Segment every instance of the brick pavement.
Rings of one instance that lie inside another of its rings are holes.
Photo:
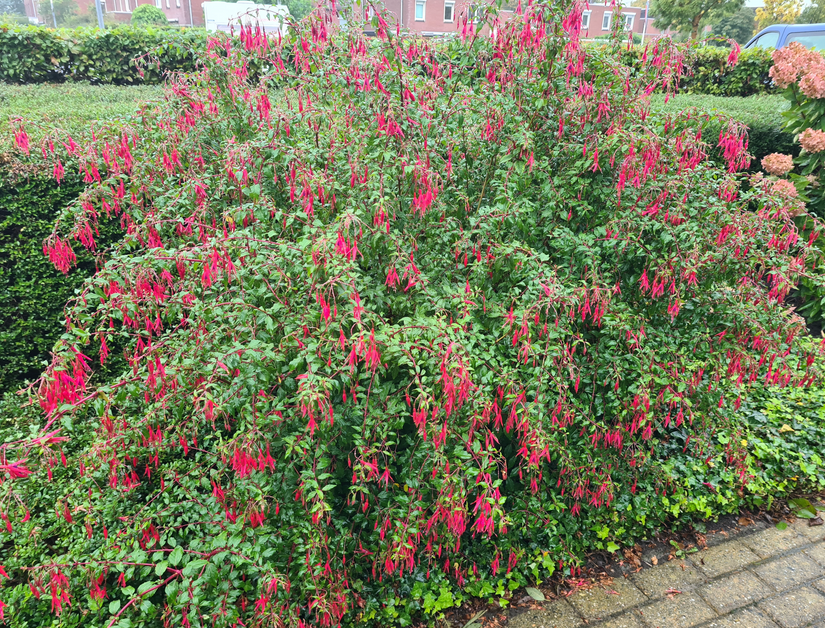
[[[753,531],[728,538],[717,535],[708,538],[709,547],[682,559],[674,559],[617,579],[608,587],[581,591],[567,598],[545,603],[540,610],[529,610],[510,618],[507,628],[579,628],[595,626],[604,628],[825,628],[825,526],[810,526],[801,518],[784,530],[771,526],[752,526]],[[675,589],[681,594],[666,593]]]

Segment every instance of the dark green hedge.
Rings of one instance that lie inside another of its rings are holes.
[[[800,148],[793,140],[793,135],[785,130],[783,114],[789,103],[780,95],[764,95],[741,98],[679,93],[665,102],[664,96],[656,94],[651,97],[651,104],[654,111],[675,113],[691,108],[708,113],[722,113],[747,125],[749,130],[749,151],[755,156],[750,169],[757,170],[761,169],[760,162],[765,155],[775,152],[797,154]],[[711,124],[704,136],[712,144],[720,131],[719,124]]]
[[[108,30],[89,28],[55,30],[28,25],[2,24],[0,28],[0,81],[10,83],[58,83],[66,81],[85,81],[110,84],[159,84],[168,72],[194,70],[198,51],[205,50],[207,35],[203,29],[161,29],[125,27]],[[149,62],[141,65],[143,75],[134,60],[151,52]]]
[[[85,276],[94,271],[94,262],[81,246],[77,248],[79,266],[66,275],[57,271],[43,254],[42,245],[44,239],[51,233],[55,218],[62,207],[74,199],[83,187],[80,181],[65,181],[60,188],[49,177],[34,177],[0,185],[0,392],[11,390],[38,376],[42,370],[42,361],[48,359],[50,350],[61,333],[62,313],[65,305]]]
[[[775,89],[768,74],[772,63],[770,50],[758,49],[742,51],[737,64],[733,67],[728,67],[727,60],[731,50],[725,48],[708,47],[696,50],[688,64],[688,72],[680,82],[680,93],[743,97],[752,95],[773,93]],[[633,66],[640,64],[644,48],[637,46],[623,54],[627,64]]]

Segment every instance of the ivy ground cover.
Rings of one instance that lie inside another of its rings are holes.
[[[757,468],[741,410],[749,392],[771,386],[804,388],[817,381],[816,345],[798,342],[805,325],[782,301],[801,277],[815,277],[817,220],[800,229],[805,206],[768,182],[743,189],[737,173],[748,165],[743,125],[726,119],[710,141],[701,132],[706,119],[688,114],[651,115],[647,95],[674,87],[682,71],[682,53],[664,40],[651,45],[633,72],[621,63],[621,46],[580,47],[581,3],[523,3],[514,19],[503,24],[491,9],[487,26],[462,18],[457,39],[439,46],[399,36],[377,15],[375,39],[314,16],[283,41],[268,39],[256,28],[210,41],[200,72],[174,77],[163,99],[138,119],[79,144],[58,132],[34,142],[23,123],[14,128],[18,150],[47,158],[56,179],[77,167],[88,187],[63,214],[43,251],[59,270],[69,271],[83,247],[98,256],[99,269],[68,306],[51,364],[29,396],[6,397],[8,423],[2,461],[2,608],[15,626],[286,626],[412,623],[476,595],[506,603],[508,591],[559,573],[575,575],[585,548],[612,549],[675,517],[713,514],[739,505]],[[100,227],[114,223],[125,233],[115,246],[98,246]],[[722,167],[706,157],[717,146],[725,159]]]

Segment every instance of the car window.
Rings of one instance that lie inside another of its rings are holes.
[[[778,42],[779,36],[779,32],[774,31],[766,33],[761,36],[750,45],[749,48],[775,48]]]
[[[825,31],[820,31],[818,32],[813,31],[809,32],[800,32],[789,34],[787,39],[787,43],[795,41],[800,43],[807,48],[825,50]]]

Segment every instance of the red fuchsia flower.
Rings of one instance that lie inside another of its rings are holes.
[[[23,152],[28,155],[30,151],[29,144],[29,136],[21,125],[18,130],[15,134],[15,142],[18,148]]]
[[[741,52],[741,46],[734,40],[730,39],[728,40],[731,45],[731,51],[727,59],[727,65],[730,67],[734,67],[738,62],[739,56]]]
[[[11,479],[21,479],[27,477],[33,473],[25,464],[27,459],[23,459],[12,463],[4,464],[0,464],[0,472],[4,472],[8,474]],[[0,575],[4,575],[4,573],[0,573]]]

